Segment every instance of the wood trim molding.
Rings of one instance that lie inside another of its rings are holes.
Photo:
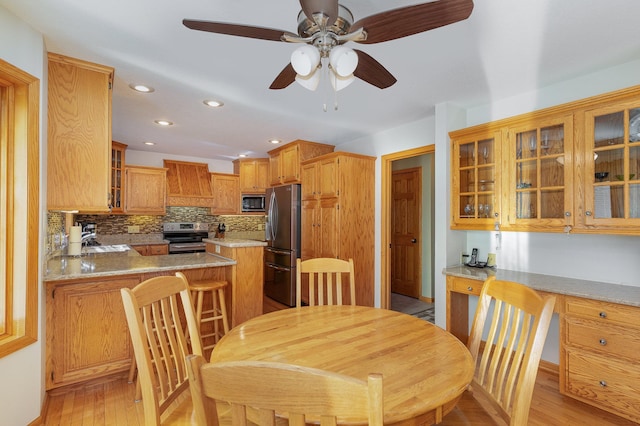
[[[392,171],[392,162],[398,160],[414,157],[422,155],[435,153],[435,145],[429,145],[404,151],[389,154],[381,156],[381,244],[381,282],[380,307],[386,309],[390,309],[390,260],[390,253],[391,231],[390,227],[391,213],[391,193]]]
[[[0,335],[0,358],[38,341],[38,272],[39,254],[39,111],[40,83],[38,79],[0,59],[0,100],[2,104],[3,118],[0,122],[0,183],[1,187],[0,212],[4,244],[0,249],[0,264],[4,265],[3,287],[5,296],[0,298],[6,313],[1,321],[4,330]]]

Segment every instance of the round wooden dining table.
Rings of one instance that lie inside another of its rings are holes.
[[[384,399],[384,424],[436,424],[452,409],[471,381],[474,373],[474,362],[466,346],[450,333],[426,321],[396,311],[360,306],[314,306],[281,310],[250,319],[234,328],[219,341],[211,355],[211,362],[247,360],[271,361],[318,368],[354,377],[366,381],[369,373],[381,373],[383,377]]]

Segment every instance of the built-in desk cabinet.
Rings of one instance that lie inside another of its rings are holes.
[[[131,244],[131,247],[139,253],[139,254],[143,256],[168,255],[168,244]]]
[[[89,213],[109,213],[111,194],[111,122],[112,88],[114,72],[112,68],[48,52],[48,105],[47,170],[47,209],[52,210],[76,210]]]
[[[564,317],[561,323],[560,391],[564,394],[636,422],[640,422],[640,308],[574,297],[565,297]]]
[[[640,308],[632,306],[605,302],[581,297],[553,294],[556,298],[554,311],[559,314],[560,340],[559,390],[563,394],[636,422],[640,422],[640,339]],[[469,296],[479,296],[484,281],[450,275],[446,276],[446,329],[466,344],[469,333]],[[537,292],[542,295],[552,293]]]
[[[630,88],[514,117],[451,132],[452,154],[452,169],[451,228],[465,230],[487,230],[594,233],[640,235],[640,100],[640,85]]]

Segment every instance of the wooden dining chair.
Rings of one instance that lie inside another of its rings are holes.
[[[353,259],[350,258],[348,261],[334,258],[315,258],[302,261],[297,258],[296,273],[296,306],[301,308],[302,304],[303,283],[306,283],[305,294],[308,294],[308,306],[321,305],[343,305],[343,279],[348,276],[349,305],[356,305],[355,291],[354,268]]]
[[[542,297],[534,290],[522,284],[489,278],[485,281],[479,298],[478,305],[468,343],[468,347],[476,363],[475,375],[471,385],[471,391],[474,398],[499,424],[503,422],[510,425],[526,425],[528,418],[538,367],[553,311],[555,296]],[[482,342],[483,336],[486,336],[486,341]]]
[[[285,417],[291,426],[301,426],[313,422],[328,426],[346,423],[356,423],[383,426],[383,379],[381,374],[370,374],[366,381],[328,371],[282,363],[255,361],[233,361],[207,364],[202,356],[193,355],[188,357],[190,387],[197,425],[218,426],[217,408],[223,403],[230,404],[232,425],[246,425],[247,419],[259,425],[273,426]]]
[[[192,306],[187,279],[180,271],[174,276],[162,276],[149,279],[139,284],[132,289],[122,288],[121,293],[128,325],[133,345],[135,359],[138,370],[138,379],[141,389],[145,425],[159,425],[163,415],[168,407],[176,408],[174,403],[189,386],[186,362],[186,356],[191,353],[203,355],[200,336]],[[188,327],[190,342],[185,336],[185,332]],[[190,404],[189,398],[184,398],[185,404]],[[186,319],[186,328],[182,319]]]

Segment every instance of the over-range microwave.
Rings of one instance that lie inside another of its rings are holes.
[[[242,212],[265,212],[265,194],[252,194],[250,195],[242,195],[242,202],[241,206]]]

